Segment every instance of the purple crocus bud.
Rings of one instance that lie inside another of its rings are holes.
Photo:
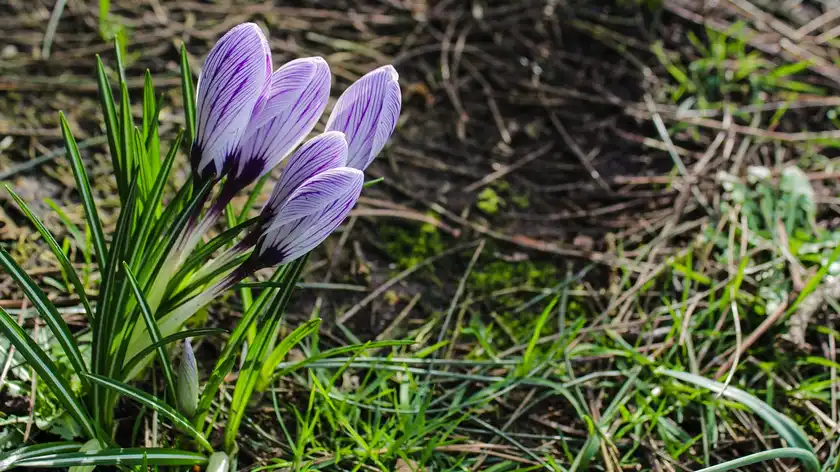
[[[286,64],[271,75],[270,84],[256,103],[238,149],[231,158],[227,183],[228,191],[234,193],[267,173],[283,160],[310,133],[326,106],[329,96],[331,75],[328,64],[320,56],[294,60]]]
[[[336,131],[330,131],[312,138],[299,148],[291,157],[263,210],[261,216],[266,219],[271,218],[292,192],[298,188],[304,182],[321,172],[345,166],[347,161],[348,147],[344,134]]]
[[[329,236],[344,220],[359,198],[363,186],[364,174],[355,168],[341,167],[322,172],[307,180],[291,193],[272,217],[259,228],[261,232],[254,250],[248,260],[243,263],[242,268],[247,271],[288,263],[309,252]]]
[[[202,180],[219,178],[225,171],[225,165],[238,146],[247,126],[257,100],[266,88],[272,69],[270,50],[266,39],[259,27],[252,23],[244,23],[233,28],[218,41],[208,55],[198,81],[196,103],[196,132],[191,151],[191,163],[193,171],[197,178]]]
[[[401,106],[401,95],[397,72],[392,66],[387,65],[370,72],[351,85],[339,98],[330,116],[326,127],[328,131],[342,131],[346,136],[349,146],[347,166],[361,170],[365,170],[379,153],[395,129]]]

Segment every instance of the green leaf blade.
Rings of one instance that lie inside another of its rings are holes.
[[[80,194],[85,212],[85,218],[91,233],[94,249],[97,259],[98,270],[103,271],[107,262],[107,248],[101,223],[95,204],[89,181],[78,147],[63,113],[60,113],[61,128],[66,150],[68,155],[76,184],[77,190]]]
[[[96,427],[83,405],[78,401],[66,379],[61,375],[59,370],[46,353],[35,343],[6,311],[0,308],[0,331],[16,348],[50,389],[64,408],[81,426],[86,435],[91,439],[99,437]]]
[[[173,402],[175,398],[175,391],[174,370],[163,345],[159,344],[162,338],[154,316],[146,300],[142,290],[137,282],[128,265],[129,264],[123,263],[126,277],[131,287],[150,336],[153,343],[158,343],[157,353],[160,360],[167,389]]]
[[[193,437],[200,446],[212,453],[213,449],[211,445],[203,435],[202,433],[194,428],[188,419],[183,416],[171,407],[161,402],[156,398],[140,390],[120,382],[101,376],[89,373],[88,377],[91,381],[96,383],[134,400],[143,405],[156,411],[160,415],[168,419],[179,429]]]
[[[77,374],[83,376],[88,370],[77,344],[68,326],[54,305],[49,300],[46,295],[16,262],[5,249],[0,248],[0,264],[6,271],[20,286],[41,317],[46,322]]]
[[[196,121],[195,89],[193,83],[191,68],[189,64],[188,54],[185,45],[181,44],[181,60],[180,64],[181,70],[182,94],[183,99],[188,142],[192,143],[195,137]]]
[[[184,466],[205,465],[208,461],[207,457],[197,453],[177,449],[163,448],[115,448],[84,452],[47,454],[19,461],[16,465],[20,467],[41,468],[63,468],[75,466],[140,466],[145,463],[156,466]]]
[[[84,286],[66,255],[52,234],[21,198],[7,186],[7,190],[15,201],[24,214],[36,228],[48,245],[57,259],[60,265],[73,286],[90,320],[95,316],[89,300],[86,294]]]

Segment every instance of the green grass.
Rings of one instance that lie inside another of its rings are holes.
[[[836,172],[836,160],[821,154],[815,141],[786,148],[768,138],[749,144],[766,166],[715,169],[703,190],[711,202],[698,227],[684,234],[653,235],[639,246],[618,240],[617,253],[632,253],[636,265],[596,267],[529,254],[529,258],[512,259],[510,247],[489,241],[413,272],[409,281],[426,289],[418,296],[399,285],[382,295],[396,310],[414,308],[390,337],[365,343],[375,334],[319,322],[318,310],[293,317],[279,317],[280,308],[316,297],[303,289],[252,302],[266,286],[245,287],[243,324],[256,321],[262,302],[273,307],[261,328],[237,330],[227,342],[250,349],[232,379],[210,371],[217,357],[234,361],[236,353],[221,351],[218,339],[208,336],[199,347],[200,385],[214,394],[202,396],[200,421],[191,421],[150,395],[94,376],[87,379],[107,391],[119,390],[146,409],[130,402],[138,413],[135,431],[162,446],[196,450],[234,441],[223,433],[228,422],[242,422],[235,466],[259,470],[520,471],[543,470],[768,470],[772,461],[811,472],[838,469],[836,361],[831,355],[840,335],[832,324],[840,307],[830,292],[840,274],[840,235],[808,172]],[[801,93],[824,94],[827,90],[810,82],[806,63],[781,63],[749,48],[739,25],[726,32],[691,32],[685,36],[685,55],[676,55],[663,40],[648,51],[659,67],[658,101],[709,114],[731,107],[795,102]],[[37,430],[66,441],[82,436],[82,426],[67,411],[68,398],[82,393],[86,376],[74,375],[73,359],[65,355],[52,331],[40,326],[35,341],[54,370],[69,378],[65,399],[34,378],[32,365],[0,337],[0,373],[8,365],[0,390],[13,399],[36,398],[31,418]],[[415,267],[457,244],[431,226],[414,227],[385,224],[376,227],[376,247],[391,265],[389,275]],[[92,261],[108,259],[99,231],[74,227],[63,216],[68,235],[50,243],[60,267],[60,251],[84,266],[77,282],[65,270],[51,280],[49,289],[66,295],[93,290],[103,270]],[[23,466],[113,464],[112,450],[84,453],[64,445],[47,459],[17,458]],[[24,406],[0,413],[0,451],[21,446],[30,411]],[[507,206],[528,208],[528,196],[511,196],[501,183],[476,195],[476,208],[488,219]],[[714,137],[703,128],[674,119],[666,124],[667,135],[684,145],[707,146]],[[785,105],[770,113],[738,112],[739,124],[768,128],[798,120]],[[163,341],[150,352],[165,362],[147,381],[160,397],[170,400],[173,380]],[[160,465],[204,463],[207,459],[194,453],[157,450]],[[38,246],[28,241],[11,254],[16,261],[33,257]],[[147,459],[135,450],[123,455],[124,463],[141,468]],[[90,332],[77,335],[83,359],[90,358]],[[20,314],[27,328],[35,317],[32,310]],[[171,425],[189,433],[178,441]],[[132,157],[111,145],[118,160]],[[269,360],[263,367],[248,362],[257,357]],[[140,190],[157,194],[146,179]],[[799,157],[782,159],[780,148]],[[805,306],[824,307],[805,316]],[[147,96],[144,105],[154,110],[154,100]],[[142,316],[145,303],[135,289]],[[353,305],[336,297],[345,311]],[[142,133],[155,134],[145,121]],[[677,176],[673,184],[690,185]],[[653,130],[650,139],[664,139]]]

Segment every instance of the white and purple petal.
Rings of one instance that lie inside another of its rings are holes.
[[[231,163],[228,179],[229,185],[238,188],[243,188],[271,170],[285,158],[312,130],[325,108],[329,97],[331,75],[329,67],[324,59],[316,57],[293,60],[271,74],[271,83],[254,108],[236,155],[236,161]]]
[[[315,175],[296,188],[282,204],[270,220],[265,222],[262,226],[268,230],[281,226],[319,212],[353,189],[363,181],[364,176],[362,172],[356,169],[347,167],[343,167],[324,171]]]
[[[314,137],[302,145],[291,157],[263,210],[263,218],[270,218],[280,207],[290,194],[296,190],[303,183],[319,173],[344,166],[346,162],[348,146],[343,134],[339,132],[327,132]]]
[[[239,144],[258,99],[265,89],[271,73],[271,57],[267,40],[258,26],[252,23],[244,23],[233,28],[218,41],[208,55],[199,77],[196,101],[196,134],[191,153],[191,164],[196,175],[202,178],[218,178],[224,173],[226,163]]]
[[[395,129],[401,106],[401,94],[398,81],[398,73],[391,65],[378,68],[367,74],[351,85],[339,98],[329,118],[326,129],[344,132],[349,145],[347,165],[364,171],[380,152]]]
[[[359,198],[363,185],[363,174],[359,171],[355,179],[343,194],[316,212],[307,216],[279,226],[271,227],[260,236],[254,251],[249,259],[244,265],[253,269],[287,263],[309,252],[328,237],[344,220]]]

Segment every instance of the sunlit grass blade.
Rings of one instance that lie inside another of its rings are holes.
[[[102,279],[96,322],[93,333],[92,372],[112,375],[114,366],[119,360],[114,355],[115,346],[119,346],[117,335],[120,329],[126,329],[124,315],[121,309],[124,298],[127,298],[128,287],[122,280],[124,275],[120,273],[121,262],[125,255],[126,247],[130,245],[130,240],[137,198],[138,181],[135,175],[131,182],[125,203],[120,212],[108,257],[108,263],[101,275]],[[111,426],[108,422],[112,419],[111,408],[115,405],[108,393],[103,391],[99,386],[94,385],[94,402],[96,406],[95,414],[100,422],[105,418],[107,429]]]
[[[159,148],[159,140],[158,133],[159,117],[161,102],[155,96],[155,92],[150,71],[147,69],[145,75],[144,82],[143,105],[143,131],[144,147],[148,157],[151,174],[153,180],[156,176],[161,164]]]
[[[538,319],[533,333],[523,356],[522,364],[518,370],[519,375],[525,375],[530,372],[534,364],[535,358],[535,350],[541,334],[542,329],[545,325],[548,318],[557,303],[560,299],[559,295],[555,297],[543,311]]]
[[[187,338],[191,338],[212,335],[219,335],[227,332],[227,330],[220,328],[196,328],[182,331],[163,338],[140,351],[133,357],[126,362],[122,372],[128,372],[131,370],[149,354],[155,351],[159,348],[167,345],[173,342]]]
[[[134,125],[127,85],[124,80],[120,85],[119,126],[119,135],[120,137],[122,158],[121,169],[124,175],[124,180],[128,183],[133,179],[133,175],[136,169],[136,159],[134,155],[134,145],[133,134]],[[122,201],[123,206],[127,201]]]
[[[132,134],[133,154],[134,158],[140,173],[140,198],[144,201],[154,185],[154,173],[150,163],[151,159],[146,153],[145,145],[142,132],[136,125]]]
[[[60,111],[60,121],[64,142],[73,172],[77,190],[80,195],[85,212],[85,219],[90,230],[97,259],[98,270],[103,271],[107,263],[107,248],[99,216],[96,208],[87,174],[75,140],[64,115]]]
[[[154,184],[144,200],[144,209],[138,221],[138,228],[135,241],[129,261],[132,263],[132,267],[137,270],[142,262],[141,257],[148,252],[146,245],[155,223],[155,216],[158,216],[166,184],[169,178],[172,168],[183,138],[183,131],[179,131],[169,150],[166,157],[157,172]]]
[[[66,323],[56,308],[46,295],[17,263],[5,249],[0,248],[0,264],[5,270],[19,285],[23,289],[24,293],[38,312],[41,318],[46,322],[58,343],[67,356],[69,361],[76,373],[80,376],[88,371],[87,367],[79,349],[78,345]]]
[[[22,447],[0,455],[0,471],[4,471],[16,466],[17,463],[23,460],[31,459],[46,455],[74,452],[79,450],[83,445],[71,442],[54,442]]]
[[[193,437],[200,446],[209,452],[213,452],[212,446],[202,434],[202,433],[194,428],[188,419],[183,416],[174,409],[151,395],[140,390],[120,382],[101,376],[90,374],[88,376],[91,381],[110,389],[143,405],[157,412],[160,416],[165,418],[172,422],[176,428]]]
[[[321,319],[312,319],[299,326],[285,337],[277,347],[262,361],[262,365],[255,386],[256,391],[262,391],[269,385],[273,372],[279,363],[283,360],[290,350],[306,338],[318,330],[321,323]],[[234,393],[234,404],[236,401],[236,390]]]
[[[174,401],[175,397],[175,383],[172,365],[163,344],[159,344],[162,338],[157,325],[154,315],[149,307],[142,290],[139,286],[128,265],[123,262],[126,278],[131,286],[141,313],[144,320],[152,342],[158,345],[157,351],[163,371],[165,381],[170,398]]]
[[[121,144],[119,137],[119,125],[117,116],[116,106],[113,97],[111,86],[106,74],[105,69],[100,57],[97,54],[97,76],[98,90],[101,108],[104,116],[105,128],[108,141],[113,170],[116,177],[118,190],[122,197],[127,189],[127,182],[123,180],[124,175],[121,168],[122,157]]]
[[[803,469],[807,472],[820,472],[821,469],[818,458],[810,451],[799,448],[778,448],[764,451],[735,459],[724,463],[698,470],[697,472],[722,472],[740,469],[746,466],[763,462],[790,458],[799,460],[803,464]],[[769,466],[766,470],[772,470]]]
[[[125,70],[125,62],[124,57],[126,50],[126,46],[124,38],[117,34],[114,38],[114,44],[115,56],[117,64],[117,68],[119,79],[122,83],[126,83],[127,81]]]
[[[178,271],[172,278],[171,285],[178,285],[188,275],[192,272],[202,267],[210,258],[214,252],[228,244],[238,235],[243,231],[257,222],[257,218],[253,218],[226,230],[205,244],[198,247]]]
[[[182,43],[180,53],[181,81],[187,134],[188,142],[191,144],[195,136],[196,120],[195,115],[196,111],[195,104],[195,92],[191,69],[186,48]]]
[[[731,386],[690,373],[658,368],[657,372],[700,387],[705,388],[736,402],[740,403],[749,408],[779,434],[791,446],[813,453],[812,447],[805,432],[790,418],[771,407],[766,403],[752,395],[735,387]]]
[[[234,397],[231,403],[223,441],[226,452],[232,452],[235,447],[238,430],[252,393],[259,379],[261,368],[261,364],[272,344],[286,307],[294,290],[294,286],[309,256],[304,256],[288,264],[289,268],[282,278],[289,283],[283,288],[279,290],[271,304],[267,307],[266,318],[253,345],[249,347],[243,368],[240,372],[234,391]]]
[[[164,257],[170,254],[180,235],[194,211],[204,200],[213,184],[212,180],[208,181],[193,197],[183,211],[174,216],[175,220],[165,233],[161,234],[162,240],[154,242],[155,248],[151,253],[144,257],[144,265],[138,278],[143,287],[151,307],[155,307],[148,292],[155,278],[165,263]],[[114,364],[109,376],[116,377],[118,371],[122,369],[126,356],[133,357],[136,353],[128,351],[131,344],[129,340],[137,318],[126,320],[120,337],[124,341],[118,344],[116,359],[120,360],[123,365]]]
[[[69,383],[64,377],[64,373],[55,365],[49,357],[26,333],[6,311],[0,308],[0,331],[17,349],[56,397],[58,401],[73,418],[77,421],[88,438],[98,438],[97,431],[94,423],[85,408],[79,401],[73,392]]]
[[[228,373],[232,370],[239,351],[246,338],[248,331],[261,316],[264,309],[273,298],[278,296],[279,290],[264,290],[250,306],[234,329],[219,357],[201,394],[194,424],[198,426],[203,422],[218,389],[221,385]],[[285,265],[276,269],[270,280],[275,281],[285,280],[290,270],[290,265]]]
[[[372,349],[378,349],[388,347],[409,346],[416,343],[411,340],[389,340],[387,341],[370,341],[361,345],[357,345],[343,346],[322,351],[297,362],[292,363],[288,362],[275,365],[275,370],[272,374],[273,377],[281,377],[301,368],[305,367],[322,360],[347,354],[351,354],[355,357],[362,352]],[[439,360],[431,360],[427,362],[443,362]],[[343,363],[345,359],[338,360]]]
[[[16,465],[21,467],[40,468],[65,468],[75,466],[140,466],[145,463],[154,466],[179,466],[184,467],[207,464],[208,458],[198,453],[176,449],[164,448],[119,448],[117,449],[105,449],[98,451],[50,454],[46,454],[18,461]]]
[[[44,239],[57,259],[63,271],[73,286],[82,304],[89,319],[94,318],[94,313],[92,309],[83,284],[66,255],[57,241],[36,215],[31,210],[21,198],[7,186],[7,190],[15,201],[24,214],[36,228],[39,233]]]

